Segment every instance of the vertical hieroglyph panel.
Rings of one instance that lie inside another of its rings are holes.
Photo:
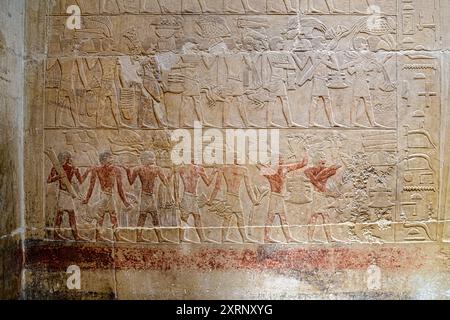
[[[93,274],[98,268],[107,280],[112,269],[114,282],[104,281],[100,296],[131,297],[133,291],[125,283],[138,283],[142,278],[160,279],[163,286],[171,276],[160,272],[173,267],[202,270],[205,256],[218,274],[211,275],[211,285],[227,272],[249,272],[290,272],[303,268],[339,270],[341,276],[361,277],[361,268],[381,267],[394,277],[396,268],[416,268],[407,259],[430,248],[430,255],[439,250],[443,239],[448,240],[448,196],[449,154],[447,117],[448,105],[448,27],[442,24],[449,10],[445,1],[395,0],[213,0],[126,0],[52,1],[45,16],[45,51],[36,62],[31,100],[28,153],[31,158],[29,190],[37,195],[29,201],[27,218],[33,266],[64,267],[64,258],[50,262],[39,257],[39,249],[54,253],[75,250],[105,257],[92,264],[83,260]],[[366,292],[364,287],[350,288],[336,280],[335,293]],[[299,282],[295,297],[315,295],[310,286]],[[185,297],[180,283],[171,292],[168,288],[161,297]],[[407,275],[400,282],[414,289],[415,285]],[[271,296],[271,288],[263,284],[262,298]],[[102,255],[113,247],[114,262]],[[368,255],[356,258],[366,247]],[[204,297],[190,292],[187,297]],[[156,297],[154,292],[141,296]]]

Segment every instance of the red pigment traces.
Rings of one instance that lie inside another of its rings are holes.
[[[76,264],[83,269],[111,269],[114,263],[113,256],[113,251],[112,247],[92,246],[76,244],[72,245],[50,244],[43,242],[28,242],[26,248],[25,265],[27,269],[37,269],[41,268],[48,269],[51,271],[58,270],[66,270],[68,266]]]
[[[379,247],[371,249],[356,248],[303,248],[277,249],[273,247],[254,246],[253,248],[207,249],[192,247],[188,254],[184,254],[181,249],[168,247],[156,248],[134,247],[124,248],[115,248],[115,263],[112,257],[112,248],[92,245],[86,246],[75,244],[71,246],[50,245],[43,242],[32,243],[28,244],[26,259],[26,268],[43,268],[53,270],[63,270],[72,264],[76,264],[85,269],[111,269],[114,263],[116,270],[149,270],[162,271],[187,269],[203,271],[218,270],[298,270],[302,271],[321,270],[364,270],[375,260],[378,266],[385,270],[406,269],[413,269],[420,268],[421,264],[420,251],[415,248],[400,248]]]

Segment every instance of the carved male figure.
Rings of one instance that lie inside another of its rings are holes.
[[[121,122],[120,117],[119,107],[118,88],[117,86],[119,81],[121,80],[120,75],[120,63],[119,59],[115,58],[103,58],[103,57],[98,59],[102,70],[102,74],[100,94],[99,93],[101,111],[99,114],[100,126],[105,127],[112,127],[104,123],[104,117],[108,115],[108,111],[112,114],[116,127],[119,127]]]
[[[332,106],[330,91],[327,84],[330,69],[338,70],[338,68],[330,53],[325,50],[324,43],[325,39],[321,35],[312,40],[314,51],[303,63],[303,66],[299,69],[303,69],[309,59],[312,65],[299,82],[300,87],[307,81],[312,80],[312,92],[311,103],[309,109],[309,125],[313,127],[319,127],[315,120],[318,107],[319,107],[319,103],[323,101],[325,111],[329,124],[334,127],[343,127],[335,121]]]
[[[201,100],[201,78],[205,75],[200,72],[201,69],[208,69],[212,66],[207,61],[203,55],[199,54],[197,44],[192,43],[188,43],[184,45],[180,63],[177,67],[183,70],[184,90],[182,94],[182,110],[185,110],[186,105],[193,103],[194,110],[198,120],[206,126],[213,126],[206,122],[202,109]],[[188,124],[187,125],[184,114],[180,114],[181,119],[180,122],[180,126],[192,126]]]
[[[312,242],[314,234],[316,221],[321,216],[323,220],[325,234],[328,242],[333,242],[337,241],[331,236],[331,228],[329,225],[329,210],[331,207],[329,206],[327,197],[332,196],[330,191],[327,185],[328,179],[336,175],[337,171],[342,166],[336,166],[326,167],[326,162],[323,158],[323,155],[318,155],[314,166],[305,170],[305,175],[313,186],[313,191],[312,214],[309,222],[308,235],[308,241]]]
[[[89,174],[89,170],[86,171],[84,175],[81,175],[80,170],[73,163],[72,154],[66,151],[59,154],[58,159],[60,165],[63,170],[62,175],[58,173],[57,169],[53,167],[49,176],[48,175],[47,183],[51,183],[58,182],[59,185],[57,201],[57,208],[54,229],[54,240],[69,240],[61,235],[60,230],[64,214],[67,213],[69,217],[69,222],[72,232],[73,237],[76,241],[87,240],[79,235],[77,227],[74,200],[72,195],[69,191],[63,180],[63,174],[67,179],[68,183],[72,183],[73,178],[76,178],[81,185],[83,183]]]
[[[209,203],[212,203],[221,188],[222,182],[222,178],[225,182],[226,192],[226,198],[227,204],[230,208],[233,214],[229,216],[224,216],[222,228],[222,242],[236,242],[229,238],[228,239],[228,234],[231,223],[231,219],[233,215],[236,216],[238,229],[243,241],[247,243],[254,243],[257,241],[248,237],[245,228],[244,214],[240,197],[240,187],[243,180],[249,197],[254,206],[260,205],[257,201],[251,186],[251,182],[248,170],[249,169],[236,163],[232,165],[227,165],[220,168],[216,180],[215,187],[209,199]]]
[[[287,72],[290,70],[295,72],[299,66],[298,61],[296,56],[285,50],[285,45],[281,37],[273,37],[270,42],[270,47],[271,51],[265,54],[266,69],[269,74],[268,80],[263,87],[275,98],[270,104],[267,114],[267,126],[279,126],[273,122],[273,113],[274,105],[279,101],[281,101],[282,111],[286,122],[289,127],[301,126],[293,122],[292,118],[286,82],[287,82]]]
[[[270,237],[270,228],[273,224],[276,216],[278,215],[280,220],[283,232],[287,242],[298,242],[292,236],[287,222],[285,202],[283,194],[286,182],[286,177],[288,173],[301,169],[307,165],[307,158],[303,159],[301,162],[285,165],[280,157],[278,168],[274,169],[269,167],[263,167],[259,166],[263,176],[267,178],[271,189],[268,213],[265,226],[265,234],[264,241],[267,243],[271,243],[278,242]]]
[[[95,207],[98,212],[97,224],[95,237],[96,241],[110,241],[102,236],[101,229],[103,225],[105,214],[109,214],[113,230],[114,237],[116,241],[128,241],[120,235],[118,229],[117,208],[114,193],[115,186],[117,187],[117,191],[121,200],[126,208],[130,208],[131,206],[127,200],[123,189],[122,174],[119,167],[114,164],[114,160],[112,154],[109,152],[104,152],[99,155],[100,166],[91,169],[91,176],[89,188],[83,204],[88,204],[90,199],[92,196],[97,180],[99,181],[100,187],[100,200],[95,205]]]
[[[55,125],[58,127],[62,126],[62,118],[64,113],[64,109],[69,109],[75,127],[79,126],[79,102],[76,96],[75,89],[75,85],[78,78],[80,79],[82,85],[86,91],[90,90],[84,67],[84,61],[80,58],[64,57],[60,57],[52,63],[47,64],[47,70],[51,70],[57,62],[59,64],[61,72],[61,79],[58,94],[58,98],[57,107],[55,115]],[[65,54],[67,50],[75,49],[79,44],[71,45],[64,43],[63,49]]]
[[[245,127],[253,127],[255,126],[249,119],[247,111],[244,102],[244,98],[246,89],[244,83],[244,73],[251,68],[249,57],[242,55],[244,54],[234,53],[232,54],[224,54],[221,58],[223,61],[226,68],[226,75],[223,80],[224,84],[219,78],[219,84],[225,88],[226,103],[224,104],[223,115],[223,125],[226,127],[231,126],[229,122],[231,105],[236,104],[240,117],[243,122]]]
[[[213,179],[217,172],[215,171],[211,177],[208,177],[204,168],[200,166],[192,164],[188,164],[179,168],[176,172],[179,176],[183,184],[184,190],[183,198],[179,200],[178,191],[178,180],[176,175],[175,179],[175,191],[177,203],[180,203],[181,217],[182,222],[187,223],[190,215],[194,216],[194,220],[196,231],[201,242],[214,242],[206,237],[203,230],[203,226],[201,218],[201,212],[198,203],[198,198],[197,189],[201,178],[206,185],[206,186],[210,186],[213,181]],[[185,237],[185,230],[181,225],[179,234],[180,242],[192,242]]]
[[[147,218],[150,213],[151,216],[155,233],[159,242],[172,242],[163,236],[161,229],[160,231],[161,223],[160,218],[155,201],[155,188],[158,177],[164,185],[168,188],[168,181],[162,169],[156,165],[156,158],[154,152],[145,152],[141,154],[141,166],[131,169],[126,167],[122,167],[126,170],[129,183],[133,185],[138,177],[141,183],[140,207],[137,229],[137,242],[146,242],[150,241],[143,237],[143,230]]]
[[[351,126],[364,127],[364,126],[356,122],[358,106],[362,102],[368,120],[371,127],[384,127],[376,122],[372,102],[369,81],[370,81],[370,77],[369,73],[375,71],[382,71],[382,66],[368,49],[368,45],[367,40],[361,37],[354,38],[354,47],[358,53],[356,59],[347,64],[349,74],[354,75],[353,88],[353,102],[350,114]],[[386,58],[384,62],[386,62],[388,58]]]

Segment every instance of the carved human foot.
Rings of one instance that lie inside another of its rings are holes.
[[[71,240],[61,235],[59,232],[55,231],[54,230],[54,234],[53,236],[54,240],[61,241],[68,241]]]

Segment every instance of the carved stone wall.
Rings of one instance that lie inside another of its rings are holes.
[[[23,169],[23,99],[24,95],[23,62],[24,28],[24,2],[1,0],[0,5],[0,120],[0,247],[0,298],[15,298],[20,296],[22,258],[21,237],[23,233],[22,225],[23,197],[22,185]]]
[[[442,0],[425,1],[419,0],[154,0],[42,1],[27,1],[26,111],[25,174],[26,207],[25,298],[193,298],[448,298],[450,289],[448,188],[450,148],[448,123],[449,31],[450,2]],[[206,151],[213,137],[225,137],[231,128],[245,129],[237,135],[278,131],[281,163],[275,169],[261,164],[177,165],[171,156],[176,144],[171,137],[178,128],[193,138],[195,121],[203,124],[203,140],[194,140]],[[67,268],[73,264],[81,269],[81,290],[66,288]],[[67,27],[69,5],[80,7],[82,28],[73,30]]]

